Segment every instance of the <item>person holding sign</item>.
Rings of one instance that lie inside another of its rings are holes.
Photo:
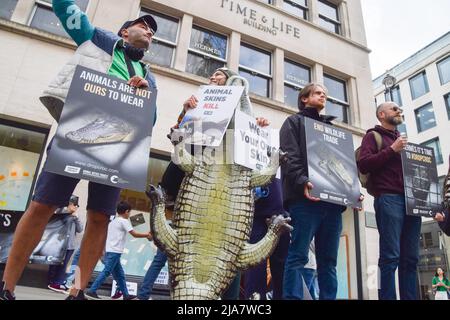
[[[370,173],[371,194],[376,198],[374,204],[376,215],[377,226],[380,237],[379,245],[380,249],[379,255],[380,281],[379,300],[396,300],[395,275],[396,269],[398,269],[400,300],[414,300],[418,298],[417,289],[417,264],[419,260],[419,244],[421,225],[421,217],[406,215],[406,209],[401,157],[400,153],[407,146],[407,138],[401,135],[395,128],[403,122],[401,108],[393,102],[386,102],[379,105],[376,111],[376,116],[381,124],[368,130],[362,141],[359,161],[357,162],[359,170],[364,174]],[[378,148],[376,134],[382,137],[380,148]]]
[[[167,199],[166,202],[175,202],[183,179],[185,174],[175,163],[171,161],[166,169],[161,182],[161,186],[165,189]],[[171,128],[171,132],[168,136],[171,140],[173,130],[182,127],[187,120],[189,120],[186,114],[189,110],[194,109],[198,106],[199,99],[194,94],[183,103],[183,109],[179,116],[176,124]],[[239,74],[226,67],[222,67],[215,70],[209,79],[209,85],[218,86],[225,86],[228,79]],[[222,298],[231,300],[239,298],[239,284],[240,274],[237,274],[229,288]],[[258,126],[265,127],[269,125],[269,121],[262,117],[256,119]],[[191,152],[194,152],[193,148],[191,148]]]
[[[161,185],[165,189],[168,202],[169,201],[175,201],[182,181],[185,174],[178,166],[171,161],[165,171],[163,180]],[[239,75],[237,73],[226,67],[222,67],[215,70],[209,79],[209,85],[224,86],[230,77]],[[166,136],[171,140],[173,130],[181,127],[187,119],[185,119],[186,113],[191,109],[195,109],[198,104],[198,99],[194,94],[183,103],[183,108],[177,119],[177,123],[171,128],[171,132]],[[261,116],[256,118],[258,126],[265,127],[269,125],[269,121]],[[192,147],[191,151],[193,151]]]
[[[74,0],[53,0],[52,5],[55,13],[66,31],[78,46],[73,56],[40,98],[41,101],[55,120],[59,120],[77,64],[128,81],[128,85],[139,88],[156,88],[155,78],[146,65],[140,61],[148,48],[157,29],[157,24],[153,17],[146,15],[134,20],[125,22],[116,34],[91,25],[87,16],[76,4]],[[3,281],[0,285],[0,300],[15,300],[13,292],[31,253],[41,237],[48,221],[56,208],[66,205],[79,180],[43,171],[38,178],[33,200],[18,225],[3,277]],[[81,282],[76,282],[68,299],[84,299],[83,291],[86,287],[96,263],[100,257],[106,238],[109,219],[109,215],[114,215],[120,189],[91,182],[89,186],[89,194],[87,204],[87,227],[82,241],[79,265]]]
[[[335,300],[337,293],[337,279],[336,270],[339,241],[342,228],[342,212],[346,210],[345,206],[325,202],[310,195],[310,191],[314,187],[308,176],[308,171],[305,132],[305,117],[311,118],[324,123],[330,124],[334,117],[319,114],[325,106],[327,99],[326,89],[322,84],[310,83],[300,91],[298,99],[299,113],[293,115],[286,119],[280,131],[280,147],[283,152],[287,152],[288,156],[287,162],[281,164],[281,172],[283,191],[283,200],[284,206],[290,213],[294,229],[291,235],[291,241],[285,266],[283,289],[283,299],[303,299],[303,270],[308,261],[309,246],[314,237],[315,244],[318,278],[320,290],[319,300]]]

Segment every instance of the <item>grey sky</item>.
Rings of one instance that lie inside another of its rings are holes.
[[[368,46],[372,51],[370,55],[370,59],[372,74],[372,78],[375,78],[410,56],[450,30],[450,0],[361,0],[365,23]]]

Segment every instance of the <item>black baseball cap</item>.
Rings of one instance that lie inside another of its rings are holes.
[[[157,24],[154,18],[150,15],[144,15],[134,20],[126,21],[119,30],[117,34],[120,36],[121,36],[121,31],[124,29],[126,29],[135,24],[139,22],[143,21],[150,27],[153,34],[155,34],[157,30]]]
[[[69,202],[70,203],[74,204],[75,206],[79,206],[79,197],[75,195],[71,195]]]

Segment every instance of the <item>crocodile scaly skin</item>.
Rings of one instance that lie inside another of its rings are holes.
[[[166,222],[164,214],[164,190],[152,188],[148,193],[153,205],[151,216],[151,228],[155,242],[168,256],[171,285],[171,298],[176,300],[219,299],[234,278],[238,270],[242,270],[258,264],[267,258],[276,247],[280,234],[291,228],[287,223],[289,219],[282,216],[274,217],[266,235],[262,240],[255,244],[248,244],[253,221],[254,199],[252,188],[267,184],[275,177],[278,166],[278,152],[274,152],[271,157],[271,165],[263,172],[256,172],[236,164],[216,164],[213,159],[206,157],[199,161],[194,159],[185,149],[184,140],[175,146],[174,161],[186,173],[178,194],[174,210],[173,228]],[[241,110],[248,110],[250,104],[245,104],[241,101]]]

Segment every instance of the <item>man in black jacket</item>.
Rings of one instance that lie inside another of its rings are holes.
[[[342,212],[347,208],[343,206],[324,202],[311,196],[309,191],[315,186],[309,181],[308,172],[305,133],[304,116],[329,124],[334,117],[318,114],[325,106],[327,98],[326,88],[322,85],[311,83],[300,91],[298,101],[300,112],[287,118],[280,131],[280,147],[283,151],[288,153],[288,160],[281,165],[284,205],[291,215],[293,228],[288,254],[285,266],[283,289],[283,299],[303,299],[302,283],[303,279],[302,272],[308,260],[309,246],[314,236],[316,252],[318,277],[320,292],[319,300],[336,300],[337,288],[337,281],[336,270],[339,240],[342,228]]]

